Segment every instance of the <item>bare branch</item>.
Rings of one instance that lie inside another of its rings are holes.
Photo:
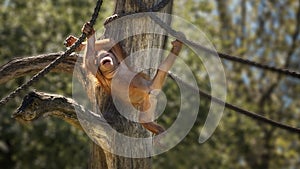
[[[56,59],[56,58],[62,54],[62,52],[57,52],[59,53],[42,54],[42,55],[27,57],[14,59],[5,64],[1,66],[0,67],[0,84],[4,83],[10,80],[20,77],[33,73],[36,73],[41,70],[51,62]],[[65,60],[51,71],[56,72],[73,73],[74,66],[77,61],[77,58],[78,60],[81,64],[82,58],[77,54],[73,53],[68,57]]]
[[[85,113],[89,111],[85,110],[73,100],[69,98],[66,98],[62,96],[52,94],[48,94],[39,92],[30,92],[29,94],[25,96],[21,105],[17,110],[17,111],[13,113],[13,118],[20,120],[29,121],[33,121],[40,118],[40,117],[51,116],[57,117],[69,123],[78,128],[82,129],[80,124],[77,118],[76,112],[74,107],[78,107],[77,108],[80,112],[81,113]]]
[[[21,105],[17,110],[17,111],[13,113],[13,118],[22,121],[33,121],[40,118],[48,116],[56,117],[61,119],[74,126],[82,130],[81,124],[83,123],[88,129],[92,127],[92,134],[96,136],[97,140],[93,140],[107,147],[108,137],[106,131],[105,133],[107,127],[109,127],[108,123],[104,119],[101,115],[95,114],[95,113],[85,109],[71,98],[67,98],[63,96],[54,94],[50,94],[39,92],[31,92],[25,96]],[[80,116],[80,123],[78,116]]]

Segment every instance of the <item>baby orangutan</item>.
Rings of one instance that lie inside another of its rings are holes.
[[[100,40],[96,41],[94,29],[90,25],[88,22],[82,27],[82,32],[88,35],[88,39],[86,43],[81,45],[78,50],[82,50],[85,49],[84,58],[84,67],[96,75],[94,75],[101,86],[107,93],[111,94],[111,84],[117,69],[122,72],[122,76],[118,76],[118,85],[122,85],[128,81],[128,77],[134,77],[130,83],[128,93],[130,100],[122,100],[130,104],[140,111],[138,122],[142,124],[143,127],[157,135],[164,132],[164,128],[153,121],[153,117],[156,103],[150,103],[154,100],[149,97],[154,93],[153,90],[161,90],[167,75],[167,72],[173,64],[182,47],[182,42],[176,40],[172,42],[173,47],[172,47],[171,51],[167,57],[160,65],[156,74],[152,81],[146,74],[140,73],[137,74],[132,71],[126,66],[119,66],[124,59],[125,55],[119,43],[113,46],[112,40],[108,39]],[[70,46],[78,39],[70,35],[66,40],[66,45]],[[122,92],[124,95],[124,91],[120,91],[117,97],[122,98]]]

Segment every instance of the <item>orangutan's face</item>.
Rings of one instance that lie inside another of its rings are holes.
[[[114,74],[114,72],[116,69],[118,65],[118,61],[116,57],[113,53],[109,51],[102,50],[97,54],[96,59],[99,65],[98,65],[100,70],[104,76],[113,76],[109,74]]]

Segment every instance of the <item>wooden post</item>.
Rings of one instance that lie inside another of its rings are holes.
[[[135,34],[135,31],[145,29],[155,23],[145,15],[144,17],[134,18],[118,22],[114,27],[111,26],[107,28],[106,33],[117,39],[121,37],[129,37],[121,41],[121,45],[127,55],[127,56],[134,52],[151,48],[163,48],[165,41],[165,36],[158,34],[142,34],[134,36],[128,35],[131,33]],[[147,169],[151,168],[151,157],[143,158],[132,158],[119,156],[103,149],[94,142],[91,149],[90,168],[95,169],[105,168],[114,169],[140,168]],[[111,97],[106,95],[99,88],[98,93],[99,91],[97,100],[101,111],[106,120],[110,121],[110,125],[119,132],[131,137],[149,137],[150,133],[143,128],[140,124],[132,122],[120,115],[114,105]],[[129,59],[127,62],[135,71],[139,68],[135,65],[144,65],[154,67],[160,63],[162,59],[161,52],[151,53],[152,57],[140,56]],[[127,0],[116,0],[115,14],[140,11],[141,6],[137,5],[139,1]],[[149,8],[159,2],[161,0],[141,0]],[[146,145],[141,147],[136,146],[128,147],[132,151],[147,151],[142,149],[150,146]],[[172,13],[172,1],[160,12]],[[150,74],[152,77],[155,72],[147,71],[146,73]],[[163,18],[167,22],[171,22],[169,17]],[[162,29],[160,33],[163,33]]]

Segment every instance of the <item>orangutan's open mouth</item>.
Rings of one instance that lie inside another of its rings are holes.
[[[113,65],[113,62],[111,57],[105,56],[107,57],[102,58],[100,61],[101,64],[104,65],[108,64]]]

